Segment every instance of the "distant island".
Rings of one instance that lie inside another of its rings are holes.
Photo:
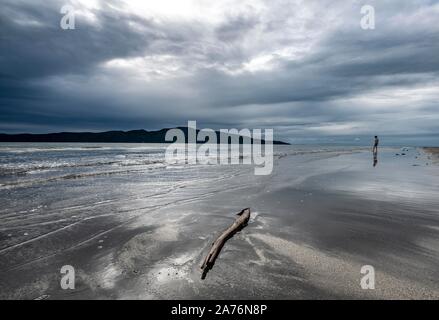
[[[165,140],[166,132],[172,128],[153,131],[140,130],[122,131],[110,131],[94,133],[92,132],[66,132],[42,134],[30,134],[26,133],[20,134],[0,134],[0,142],[48,142],[93,143],[171,143]],[[289,145],[289,143],[278,141],[273,141],[273,144],[278,145]],[[184,131],[187,137],[188,127],[177,127],[177,129]],[[221,133],[217,131],[215,131],[218,141]],[[240,143],[244,143],[241,135],[240,139]],[[265,141],[260,140],[264,145]],[[196,130],[197,134],[201,130]],[[253,143],[254,139],[251,139],[251,143]]]

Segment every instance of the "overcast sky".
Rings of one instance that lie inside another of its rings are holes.
[[[0,132],[100,131],[110,129],[156,129],[187,124],[187,120],[197,120],[199,127],[222,128],[274,128],[276,137],[291,140],[303,137],[321,137],[343,135],[439,135],[439,1],[425,0],[364,1],[224,0],[126,0],[76,0],[1,0],[0,27]],[[375,30],[363,30],[360,25],[362,5],[374,5],[376,16]],[[75,30],[64,30],[60,27],[61,7],[70,3],[75,9]]]

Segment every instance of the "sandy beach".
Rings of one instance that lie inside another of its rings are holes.
[[[437,148],[424,148],[424,149],[429,155],[428,154],[427,159],[432,161],[434,164],[438,164],[439,162],[439,148],[435,147]]]
[[[276,148],[274,170],[272,176],[254,176],[252,168],[245,166],[193,166],[186,168],[141,167],[146,163],[123,167],[131,170],[121,173],[120,165],[103,174],[79,173],[52,172],[29,180],[29,173],[13,177],[3,172],[1,195],[2,201],[0,233],[0,297],[4,299],[429,299],[439,299],[439,167],[434,163],[439,149],[406,148],[384,148],[380,150],[376,168],[372,164],[373,159],[369,148],[301,148],[287,146]],[[234,214],[249,206],[252,212],[250,224],[226,243],[216,263],[205,280],[201,280],[200,264],[216,236],[234,221]],[[75,290],[62,290],[60,286],[60,268],[64,265],[74,266],[76,273]],[[361,269],[365,265],[374,266],[376,274],[375,290],[363,290],[360,285]],[[119,150],[112,155],[129,154]]]

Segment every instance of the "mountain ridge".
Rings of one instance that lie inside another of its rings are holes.
[[[48,143],[52,142],[87,143],[87,142],[94,143],[172,143],[165,140],[166,131],[173,129],[180,129],[185,133],[186,141],[187,143],[188,127],[177,127],[175,128],[167,128],[151,131],[140,129],[126,131],[120,130],[115,130],[100,132],[62,132],[42,134],[33,134],[29,133],[11,134],[0,133],[0,142],[37,142]],[[282,141],[273,141],[273,144],[278,145],[288,145],[290,144]],[[221,135],[220,131],[215,131],[218,143]],[[240,135],[239,142],[241,145],[243,136]],[[255,140],[252,138],[250,143],[254,143]],[[236,135],[229,134],[228,137],[232,137]],[[265,143],[264,139],[261,139],[261,143]],[[197,134],[201,131],[196,129]],[[203,143],[203,141],[199,141],[196,143]]]

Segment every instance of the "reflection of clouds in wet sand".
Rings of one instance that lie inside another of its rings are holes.
[[[114,288],[117,279],[122,273],[121,269],[117,266],[112,263],[105,268],[105,269],[100,272],[99,273],[99,282],[102,288],[106,289],[110,289]]]
[[[116,255],[115,260],[115,264],[122,269],[126,277],[131,277],[135,278],[135,283],[123,293],[123,299],[128,297],[145,299],[165,297],[164,288],[176,286],[178,282],[184,282],[185,286],[193,281],[191,276],[193,267],[202,249],[189,251],[181,250],[179,238],[181,225],[175,221],[181,219],[169,219],[166,224],[159,226],[151,232],[142,233],[135,236],[125,243]]]
[[[147,270],[136,279],[136,285],[129,291],[128,295],[136,294],[136,298],[149,299],[171,298],[173,297],[178,298],[183,296],[180,290],[187,290],[189,285],[195,281],[192,276],[195,260],[199,254],[198,250],[193,252],[187,252],[180,255],[164,258],[157,262],[148,266]]]
[[[178,226],[175,224],[168,224],[159,227],[152,232],[143,233],[135,236],[123,245],[122,249],[118,252],[116,260],[119,265],[125,269],[133,269],[141,261],[145,262],[150,261],[155,261],[159,256],[160,258],[159,252],[166,243],[167,242],[178,241]]]
[[[170,257],[165,259],[155,266],[147,275],[148,279],[156,283],[154,284],[158,286],[177,280],[185,280],[190,283],[194,282],[190,275],[193,264],[199,254],[198,250],[191,252],[186,252],[180,255]]]

